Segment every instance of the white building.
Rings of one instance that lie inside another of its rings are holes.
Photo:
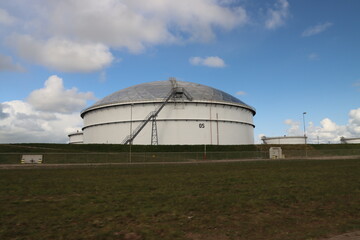
[[[306,142],[307,137],[303,136],[290,136],[272,137],[268,137],[264,136],[261,138],[264,144],[305,144]]]
[[[126,144],[130,143],[147,145],[154,144],[214,144],[223,145],[254,144],[254,130],[253,117],[256,113],[255,109],[236,98],[222,91],[204,85],[176,80],[173,78],[167,81],[159,81],[141,84],[118,91],[104,98],[82,111],[81,116],[84,120],[83,143],[103,143]]]

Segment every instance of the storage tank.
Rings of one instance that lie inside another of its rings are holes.
[[[84,123],[83,132],[84,143],[140,144],[146,145],[155,144],[169,145],[180,144],[208,144],[221,145],[254,144],[254,130],[253,117],[256,113],[255,109],[237,98],[220,90],[207,86],[190,82],[180,81],[173,78],[166,81],[158,81],[140,84],[118,91],[107,96],[81,112]]]
[[[340,143],[349,144],[359,144],[360,142],[360,137],[354,138],[349,138],[341,137],[340,141],[342,142]]]
[[[268,137],[264,136],[261,138],[264,144],[305,144],[306,142],[307,137],[303,136],[286,136],[272,137]]]
[[[77,131],[78,132],[71,133],[68,135],[69,139],[69,144],[83,144],[83,132]]]

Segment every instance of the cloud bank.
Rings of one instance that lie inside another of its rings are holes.
[[[320,143],[339,143],[341,137],[345,137],[349,138],[354,137],[360,137],[360,108],[349,111],[348,117],[349,117],[347,125],[339,125],[330,119],[329,118],[325,118],[321,121],[319,126],[316,126],[312,121],[306,126],[306,130],[309,142],[313,143],[317,143],[319,138]],[[302,123],[289,119],[284,122],[287,126],[288,124],[287,134],[291,136],[296,136],[303,135]]]
[[[10,38],[11,45],[17,50],[18,55],[27,60],[49,68],[65,72],[89,72],[102,69],[107,66],[113,61],[113,57],[109,50],[109,48],[102,44],[78,43],[64,39],[52,38],[44,42],[36,39],[28,35],[15,35]]]
[[[258,20],[250,18],[249,10],[245,9],[246,1],[242,2],[218,0],[184,0],[180,1],[162,0],[145,1],[141,0],[59,0],[34,0],[30,1],[14,0],[5,4],[6,8],[0,8],[0,24],[4,29],[0,34],[17,54],[24,60],[56,70],[66,72],[89,72],[104,69],[114,61],[113,51],[128,51],[134,54],[139,54],[143,52],[149,47],[166,44],[185,44],[197,42],[208,42],[214,40],[219,32],[229,31]],[[265,29],[276,29],[284,24],[289,15],[289,4],[287,0],[273,0],[273,4],[265,10],[266,14]]]
[[[248,22],[247,12],[244,8],[215,0],[190,0],[176,1],[154,0],[150,1],[134,0],[78,0],[74,1],[70,0],[59,1],[51,0],[47,1],[37,0],[26,2],[14,0],[14,4],[8,4],[8,9],[0,9],[0,24],[9,25],[16,22],[16,27],[10,30],[6,41],[17,53],[21,57],[29,62],[38,64],[53,69],[65,72],[87,72],[96,71],[110,65],[114,59],[111,50],[127,50],[132,53],[142,53],[147,47],[162,44],[175,44],[193,42],[204,42],[214,40],[218,30],[228,31]]]
[[[64,88],[62,79],[56,76],[51,76],[46,80],[44,88],[39,89],[32,92],[27,99],[27,101],[15,100],[0,103],[0,143],[50,142],[61,143],[67,142],[67,134],[80,129],[83,124],[78,112],[85,108],[87,101],[95,98],[91,92],[84,93],[80,92],[75,88],[67,89]]]

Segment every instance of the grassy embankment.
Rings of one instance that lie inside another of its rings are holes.
[[[316,239],[330,235],[360,229],[360,160],[305,161],[295,161],[257,162],[178,165],[98,167],[90,167],[59,169],[34,169],[0,170],[0,239],[172,239],[216,239],[273,240],[288,239],[297,240]]]
[[[80,145],[58,144],[0,144],[0,164],[9,163],[19,163],[21,158],[22,154],[43,154],[44,163],[91,163],[114,162],[130,162],[130,145],[106,144],[88,144]],[[163,145],[155,146],[135,145],[131,147],[131,162],[152,162],[175,161],[200,161],[204,159],[204,155],[205,145]],[[283,152],[287,158],[301,158],[305,157],[305,153],[310,157],[337,156],[360,156],[360,144],[313,144],[306,146],[306,152],[303,145],[281,145]],[[207,152],[206,156],[206,160],[230,159],[253,159],[268,158],[268,152],[271,145],[233,145],[229,146],[215,145],[209,145],[205,147]]]

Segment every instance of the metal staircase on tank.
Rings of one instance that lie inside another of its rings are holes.
[[[163,100],[161,104],[153,111],[150,112],[138,126],[134,129],[130,135],[126,136],[122,142],[120,143],[125,145],[130,143],[131,144],[136,137],[147,124],[148,122],[152,120],[151,145],[157,145],[158,143],[157,130],[156,118],[160,112],[169,101],[172,98],[176,99],[177,98],[182,98],[184,95],[188,100],[192,101],[192,97],[183,87],[179,87],[178,88],[177,83],[175,78],[170,78],[169,80],[172,84],[172,88],[171,90]]]
[[[157,126],[156,117],[152,118],[152,128],[151,141],[151,145],[158,145],[158,139],[157,130]]]

